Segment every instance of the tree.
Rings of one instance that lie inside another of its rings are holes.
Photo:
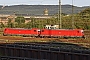
[[[31,22],[28,22],[25,26],[25,28],[30,28],[28,29],[32,28],[32,26]]]
[[[17,28],[18,26],[18,28],[22,28],[24,23],[25,23],[25,18],[21,16],[20,16],[16,18],[15,17],[15,22],[19,23],[18,24]]]
[[[16,18],[15,17],[15,22],[19,23],[17,24],[25,23],[25,18],[21,16],[20,16]]]
[[[2,22],[0,25],[0,28],[3,28],[4,26],[4,24]]]
[[[12,27],[11,19],[8,19],[8,27]]]
[[[8,26],[8,27],[13,28],[14,26],[14,24],[13,23],[9,23]]]

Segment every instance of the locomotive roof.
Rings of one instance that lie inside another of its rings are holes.
[[[31,29],[27,28],[5,28],[8,29],[16,29],[25,30],[29,29],[27,30],[34,29],[38,29],[36,28],[29,28]]]

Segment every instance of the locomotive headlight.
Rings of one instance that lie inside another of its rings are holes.
[[[81,30],[82,33],[85,31]]]
[[[40,32],[40,28],[39,30],[36,31]]]

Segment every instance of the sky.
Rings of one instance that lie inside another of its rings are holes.
[[[1,0],[0,3],[0,5],[9,5],[7,6],[12,5],[58,5],[59,3],[58,4],[59,0]],[[73,5],[78,6],[90,6],[90,0],[61,0],[61,5],[67,5],[68,4],[72,5],[72,1],[73,3]]]

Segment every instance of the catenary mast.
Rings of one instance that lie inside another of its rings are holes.
[[[59,8],[58,17],[59,25],[59,29],[63,28],[62,27],[61,20],[61,0],[59,0]]]
[[[73,0],[72,1],[72,29],[74,29],[74,13],[73,15],[74,11]]]
[[[59,29],[63,28],[62,27],[62,23],[61,16],[61,0],[59,0],[59,6],[58,17],[59,25]],[[74,8],[73,4],[73,0],[72,1],[72,29],[74,29],[74,17],[73,12],[74,14],[73,8]]]

